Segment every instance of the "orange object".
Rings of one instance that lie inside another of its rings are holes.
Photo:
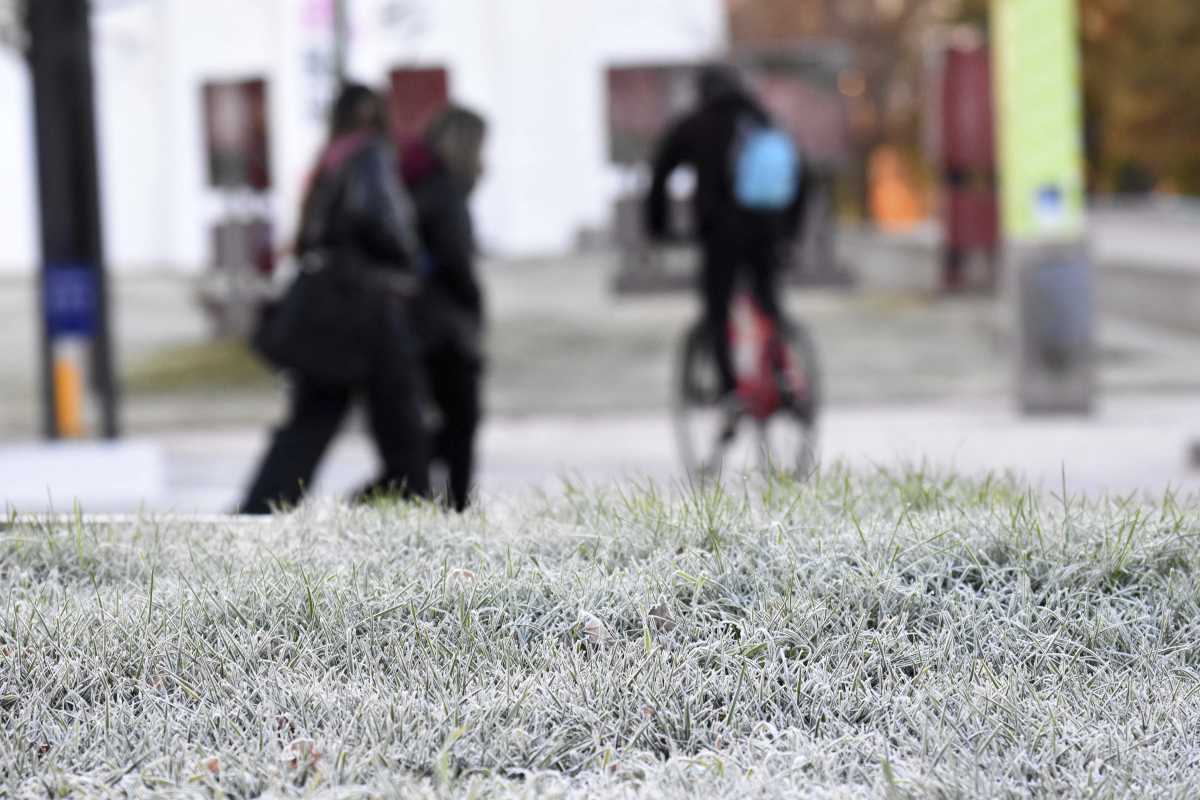
[[[879,226],[886,230],[898,230],[910,227],[925,218],[927,211],[915,178],[900,152],[895,147],[885,146],[876,150],[869,161],[872,212]]]
[[[80,367],[70,357],[60,357],[55,360],[53,373],[56,421],[59,435],[65,438],[77,439],[84,437],[83,410],[83,382]]]

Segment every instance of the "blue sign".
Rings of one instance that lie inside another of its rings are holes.
[[[44,273],[44,302],[47,325],[51,337],[72,336],[91,337],[95,335],[98,319],[98,294],[95,270],[87,265],[75,264],[48,264]]]

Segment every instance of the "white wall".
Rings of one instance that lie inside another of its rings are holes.
[[[163,104],[168,98],[166,52],[159,39],[161,7],[156,4],[130,4],[97,16],[93,28],[98,150],[106,261],[126,271],[160,268],[170,250],[172,240],[169,138],[170,116],[163,113]]]
[[[378,23],[383,9],[396,0],[361,0],[355,22],[355,75],[377,82],[394,66],[444,64],[449,68],[452,96],[483,111],[492,121],[488,177],[476,200],[481,240],[495,251],[511,254],[547,254],[570,249],[580,228],[607,224],[618,179],[608,164],[605,68],[614,64],[642,61],[690,60],[719,54],[727,45],[726,15],[721,0],[406,0],[410,23],[398,32],[384,31]]]
[[[221,212],[218,194],[208,188],[202,90],[205,82],[267,78],[273,115],[279,114],[277,76],[292,32],[282,24],[280,8],[299,5],[293,0],[158,0],[161,16],[159,41],[167,45],[164,55],[166,82],[162,103],[166,125],[162,130],[167,156],[164,207],[169,209],[169,243],[163,254],[168,267],[192,272],[202,267],[209,256],[209,227]],[[272,166],[277,175],[287,174],[287,150],[289,119],[272,119]]]
[[[492,251],[507,254],[550,254],[570,249],[580,228],[606,224],[618,182],[608,163],[604,71],[612,63],[693,59],[720,52],[727,39],[722,0],[354,0],[352,75],[377,84],[396,66],[446,65],[454,97],[486,113],[492,124],[488,158],[490,173],[476,199],[481,241]],[[304,60],[329,45],[328,32],[312,25],[308,9],[319,0],[151,0],[100,13],[95,20],[98,128],[108,261],[119,271],[162,269],[195,273],[208,258],[208,227],[221,210],[217,195],[207,188],[200,88],[206,81],[264,77],[269,81],[276,236],[282,244],[292,235],[304,179],[324,135],[324,122],[312,112],[313,82]],[[0,271],[29,271],[37,254],[27,79],[23,64],[0,53],[0,226]]]
[[[11,274],[32,274],[38,253],[37,232],[38,217],[36,199],[33,148],[33,124],[28,75],[24,62],[14,52],[0,48],[0,276]]]

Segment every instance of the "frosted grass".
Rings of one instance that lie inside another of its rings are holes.
[[[456,519],[428,507],[340,508],[316,505],[264,523],[195,523],[162,517],[115,523],[14,521],[0,537],[0,796],[115,795],[183,797],[533,797],[837,796],[842,797],[1196,796],[1200,791],[1200,706],[1197,505],[1184,499],[1082,501],[1036,496],[1011,479],[964,480],[920,471],[856,476],[835,470],[804,486],[779,479],[734,490],[670,493],[648,485],[611,489],[568,486],[560,498],[513,502]]]

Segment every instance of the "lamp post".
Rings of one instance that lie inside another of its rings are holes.
[[[119,436],[116,381],[111,352],[97,161],[89,2],[85,0],[38,0],[25,4],[35,112],[41,240],[42,360],[43,430],[48,439],[75,438],[89,434],[86,389],[89,384],[99,400],[99,433],[110,440]]]

